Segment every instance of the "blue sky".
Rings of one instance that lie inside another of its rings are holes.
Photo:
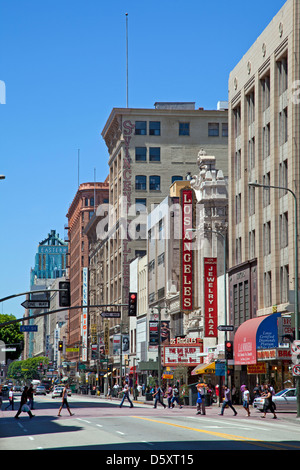
[[[199,0],[124,1],[105,2],[100,0],[0,0],[0,79],[6,84],[6,104],[0,104],[0,173],[7,177],[0,183],[0,297],[29,290],[30,274],[38,244],[54,228],[63,238],[67,210],[76,192],[78,179],[77,154],[80,148],[80,183],[94,180],[94,168],[98,181],[103,181],[108,174],[108,153],[100,133],[113,107],[126,107],[126,25],[125,14],[128,13],[129,63],[129,107],[152,108],[156,101],[196,101],[196,106],[215,110],[218,101],[227,99],[229,73],[284,4],[284,0],[252,0],[250,9],[248,3],[236,0],[207,2]],[[20,304],[25,298],[21,297],[13,301],[7,301],[0,306],[0,313],[12,313],[19,318],[24,312]]]

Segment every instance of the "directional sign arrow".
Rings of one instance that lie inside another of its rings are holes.
[[[121,316],[121,312],[119,311],[104,311],[106,312],[101,312],[100,316],[101,315],[104,318],[120,318]]]
[[[49,308],[51,302],[47,301],[30,300],[26,300],[20,305],[22,306],[26,309],[45,308]]]
[[[216,328],[220,331],[234,331],[234,326],[232,325],[220,325]]]

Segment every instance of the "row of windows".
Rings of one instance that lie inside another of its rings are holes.
[[[149,121],[149,130],[148,128],[149,135],[157,136],[161,136],[161,125],[160,121]],[[135,135],[147,135],[147,121],[135,121]],[[190,136],[190,122],[178,122],[178,136]],[[213,122],[208,124],[208,136],[215,137],[220,137],[220,124]],[[221,132],[222,137],[228,137],[228,123],[222,123]]]
[[[143,175],[137,175],[135,178],[135,189],[137,190],[141,190],[146,191],[147,189],[147,176]],[[153,175],[149,176],[149,189],[151,190],[160,191],[161,187],[161,177],[157,175]],[[172,176],[171,178],[171,182],[173,183],[178,180],[183,180],[183,177],[178,175],[179,176]],[[138,200],[140,201],[146,200],[147,199],[140,199]]]

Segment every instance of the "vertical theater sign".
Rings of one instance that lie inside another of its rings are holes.
[[[204,322],[205,326],[204,333],[205,337],[217,337],[218,335],[217,325],[218,321],[217,298],[217,258],[204,258],[204,303],[205,309]]]
[[[181,193],[182,223],[181,249],[180,252],[181,261],[180,266],[181,271],[180,275],[181,285],[180,291],[181,295],[181,310],[187,313],[191,312],[193,309],[193,239],[193,231],[192,233],[194,218],[194,193],[193,189],[187,188],[182,188]]]

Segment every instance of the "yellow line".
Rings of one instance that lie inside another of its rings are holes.
[[[179,428],[198,432],[218,437],[236,441],[241,441],[248,442],[261,447],[270,448],[276,450],[283,450],[280,446],[300,448],[300,447],[282,443],[276,443],[268,442],[252,438],[248,438],[229,434],[195,428],[187,426],[180,425],[159,420],[152,419],[138,416],[131,416],[134,418],[148,421],[167,425]]]

